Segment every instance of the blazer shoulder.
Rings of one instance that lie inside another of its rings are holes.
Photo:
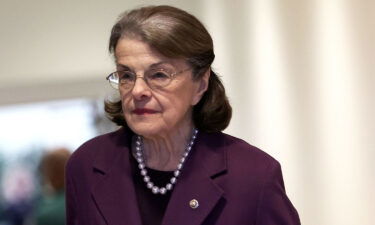
[[[227,167],[231,174],[235,176],[242,176],[245,174],[253,176],[253,178],[258,180],[258,182],[263,182],[266,177],[270,177],[274,169],[281,168],[280,163],[274,158],[270,155],[264,151],[252,145],[241,139],[232,136],[227,134],[223,134],[222,138],[225,144],[227,163]]]
[[[224,138],[228,152],[229,156],[237,156],[236,158],[242,159],[248,161],[246,160],[256,161],[269,164],[269,163],[274,164],[278,164],[278,161],[270,155],[256,146],[250,144],[244,140],[241,139],[230,135],[226,134],[223,133]]]
[[[92,165],[96,159],[112,157],[121,145],[122,146],[126,141],[128,136],[129,136],[128,132],[123,129],[125,128],[120,128],[119,130],[98,136],[93,138],[89,140],[84,143],[79,147],[73,153],[69,159],[66,166],[68,171],[78,166],[80,167],[85,166]]]

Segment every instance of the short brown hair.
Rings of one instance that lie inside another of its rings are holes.
[[[143,41],[151,46],[164,56],[171,58],[185,58],[187,62],[193,69],[193,79],[198,79],[202,77],[207,69],[210,69],[210,76],[208,88],[199,103],[193,107],[193,121],[196,128],[202,131],[210,132],[223,131],[228,125],[231,118],[232,110],[226,95],[224,87],[219,77],[211,70],[211,65],[215,57],[213,49],[213,42],[210,35],[204,26],[197,18],[183,10],[170,6],[161,5],[163,6],[150,6],[135,9],[124,13],[113,27],[111,33],[109,44],[109,52],[113,54],[120,38],[127,37],[139,38]],[[105,110],[109,118],[115,123],[120,126],[127,126],[123,114],[121,101],[112,102],[110,101],[105,101]]]

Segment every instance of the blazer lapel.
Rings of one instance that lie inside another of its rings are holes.
[[[173,192],[163,220],[162,225],[172,225],[176,224],[181,225],[197,225],[202,224],[205,219],[208,215],[215,207],[219,201],[224,198],[224,191],[214,182],[213,178],[224,174],[226,170],[226,151],[219,142],[215,134],[199,133],[192,151],[192,153],[186,162],[179,178]],[[189,205],[192,200],[196,200],[199,205],[195,208]]]
[[[136,195],[133,184],[129,159],[130,148],[128,148],[130,140],[129,135],[120,135],[116,141],[115,139],[116,146],[109,146],[103,154],[98,156],[94,170],[101,179],[92,190],[92,195],[95,202],[106,222],[110,225],[130,224],[135,225],[141,225],[141,220],[137,203]]]

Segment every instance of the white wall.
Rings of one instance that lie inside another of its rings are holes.
[[[116,0],[106,1],[96,0],[92,1],[86,0],[78,1],[68,0],[62,1],[52,0],[36,0],[32,1],[22,0],[1,0],[0,13],[0,66],[0,104],[4,104],[59,97],[79,96],[86,95],[90,96],[102,95],[105,91],[98,91],[97,86],[105,86],[105,76],[113,70],[112,58],[108,53],[107,48],[110,30],[120,13],[126,10],[137,6],[162,3],[164,1],[156,1]],[[201,6],[194,4],[200,1],[184,1],[180,0],[172,3],[192,12],[201,15]],[[66,93],[59,90],[50,97],[43,96],[51,93],[50,88],[44,91],[44,95],[42,90],[51,85],[55,86],[61,84]],[[81,92],[75,83],[82,84],[86,82],[91,83],[93,88]]]
[[[214,39],[217,57],[213,66],[222,76],[234,109],[234,117],[227,132],[240,137],[270,153],[282,163],[287,192],[300,214],[302,223],[308,225],[332,225],[373,224],[375,195],[375,105],[375,67],[374,1],[358,0],[307,1],[293,0],[275,1],[267,0],[197,1],[131,1],[127,0],[95,1],[84,0],[78,1],[20,1],[2,0],[0,10],[0,104],[73,97],[101,97],[108,91],[104,77],[113,70],[110,57],[107,52],[107,43],[110,29],[119,13],[140,4],[155,4],[162,3],[175,5],[193,13],[206,24]]]

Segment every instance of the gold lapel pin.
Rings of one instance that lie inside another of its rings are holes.
[[[189,206],[193,209],[195,209],[199,207],[199,203],[196,199],[192,199],[191,201],[190,199]]]

